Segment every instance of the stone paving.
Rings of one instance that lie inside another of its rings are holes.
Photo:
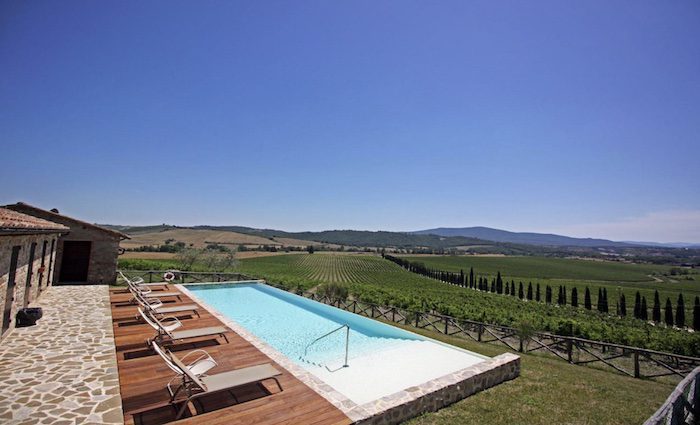
[[[45,291],[35,305],[43,308],[44,316],[35,326],[15,329],[0,342],[0,424],[122,424],[123,420],[110,307],[108,287],[103,285],[84,286],[54,286]]]

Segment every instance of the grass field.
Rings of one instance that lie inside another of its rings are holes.
[[[515,353],[521,356],[521,376],[514,380],[501,384],[433,413],[429,413],[409,421],[405,425],[433,425],[476,424],[502,425],[519,424],[546,425],[557,424],[585,425],[594,424],[641,424],[661,405],[674,388],[672,384],[630,378],[606,371],[579,367],[549,357]],[[478,343],[427,331],[417,331],[423,335],[488,356],[495,356],[505,351],[500,347]],[[416,328],[406,328],[414,332]]]

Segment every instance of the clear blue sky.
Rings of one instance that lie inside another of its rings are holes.
[[[431,227],[484,225],[519,231],[546,231],[614,239],[700,242],[700,4],[697,0],[659,1],[412,2],[403,1],[191,2],[3,1],[0,5],[0,203],[24,201],[102,223],[234,224],[291,230],[354,229],[412,230]]]

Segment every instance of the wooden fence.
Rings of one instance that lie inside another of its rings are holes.
[[[383,306],[355,300],[338,300],[308,292],[302,292],[297,294],[348,311],[371,318],[405,325],[484,343],[500,344],[512,350],[527,353],[541,352],[554,356],[575,365],[603,365],[625,375],[636,378],[652,378],[669,376],[681,379],[685,377],[700,365],[700,358],[680,355],[628,346],[542,332],[534,332],[526,336],[515,328],[456,318],[433,312],[421,312],[390,306]],[[177,272],[177,283],[210,282],[221,282],[254,279],[249,276],[239,273],[217,273]],[[125,271],[129,276],[142,277],[148,282],[161,281],[164,271]],[[284,290],[284,287],[274,283],[266,283]]]
[[[700,368],[697,368],[680,382],[662,406],[643,425],[667,425],[696,424],[700,423]]]
[[[685,356],[628,346],[540,332],[533,333],[527,338],[521,338],[519,331],[514,328],[461,319],[432,312],[418,312],[394,307],[382,306],[358,301],[336,300],[310,293],[302,293],[305,297],[368,317],[406,325],[485,343],[494,343],[503,345],[512,350],[525,353],[542,352],[549,354],[575,365],[602,364],[630,377],[641,378],[652,378],[666,376],[686,377],[695,367],[700,366],[700,358]]]

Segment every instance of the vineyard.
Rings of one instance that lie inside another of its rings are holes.
[[[347,285],[352,296],[370,302],[424,311],[430,310],[458,317],[511,326],[525,321],[534,325],[537,329],[565,335],[571,334],[581,337],[691,355],[700,354],[700,334],[650,324],[644,321],[630,317],[620,318],[613,315],[569,306],[531,302],[517,298],[457,287],[405,271],[399,266],[377,257],[342,255],[316,255],[279,256],[242,260],[240,268],[242,272],[264,278],[291,288],[309,289],[320,283],[342,283]]]
[[[620,295],[624,294],[629,306],[638,292],[645,298],[650,309],[654,294],[657,289],[663,303],[668,297],[674,305],[681,292],[687,301],[686,308],[686,317],[692,317],[692,302],[695,296],[700,296],[700,275],[696,269],[680,269],[667,266],[570,259],[531,257],[480,257],[458,256],[401,256],[406,260],[423,264],[427,267],[457,273],[461,271],[468,273],[472,267],[477,277],[483,277],[491,281],[500,272],[505,281],[518,283],[557,287],[564,284],[569,291],[576,287],[579,294],[583,294],[586,288],[590,289],[593,303],[597,302],[598,289],[607,289],[613,311]]]
[[[351,296],[357,299],[378,304],[395,306],[420,311],[432,311],[461,318],[510,326],[528,322],[537,330],[659,350],[697,356],[700,351],[700,334],[650,324],[644,321],[630,317],[620,318],[610,314],[563,305],[539,303],[512,297],[458,287],[406,271],[399,266],[377,256],[359,255],[298,254],[242,259],[238,271],[283,285],[289,289],[311,289],[322,283],[339,283],[347,285]],[[139,264],[132,260],[120,260],[120,267],[128,268]],[[157,260],[140,264],[155,268]]]

